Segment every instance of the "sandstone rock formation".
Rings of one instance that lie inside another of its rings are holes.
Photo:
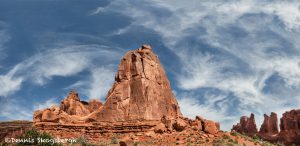
[[[81,123],[85,121],[85,117],[86,117],[94,111],[102,107],[102,103],[100,101],[96,100],[92,100],[89,102],[81,101],[79,97],[77,92],[73,90],[69,94],[61,103],[59,107],[54,105],[49,108],[47,108],[43,110],[38,110],[34,112],[33,120],[35,123],[42,122],[49,122],[66,124],[69,123]]]
[[[292,110],[284,113],[281,119],[280,120],[280,132],[278,135],[278,137],[279,141],[283,141],[286,144],[296,144],[300,145],[300,109],[296,109],[298,110]]]
[[[44,110],[39,110],[34,113],[34,125],[38,130],[48,132],[56,136],[73,137],[77,137],[83,134],[93,139],[98,138],[104,133],[121,133],[140,132],[167,133],[180,132],[188,130],[210,134],[212,136],[218,134],[220,128],[219,123],[209,120],[204,119],[198,116],[193,120],[183,117],[181,113],[176,99],[171,88],[170,83],[158,58],[154,53],[152,49],[149,45],[144,45],[136,50],[130,51],[122,58],[112,87],[108,92],[104,104],[96,100],[92,100],[88,102],[81,101],[76,91],[71,91],[69,95],[61,102],[60,106],[53,106]]]
[[[270,116],[264,114],[264,121],[262,124],[259,132],[255,132],[251,133],[251,135],[242,130],[242,129],[246,129],[246,124],[240,124],[234,125],[232,130],[234,130],[240,133],[244,133],[244,134],[252,136],[256,134],[264,140],[276,143],[277,142],[281,142],[287,145],[295,144],[300,145],[300,109],[296,110],[292,110],[284,113],[281,119],[280,120],[280,132],[278,129],[278,123],[277,114],[273,112],[272,112]],[[245,120],[241,117],[241,122]]]
[[[253,113],[251,113],[250,117],[243,116],[240,118],[240,122],[236,125],[233,126],[232,130],[234,130],[240,133],[242,133],[246,135],[251,136],[255,135],[257,133],[257,129],[255,121],[255,118]]]
[[[278,127],[278,123],[277,114],[273,112],[272,112],[270,116],[269,116],[265,114],[264,115],[264,120],[260,128],[259,133],[258,133],[260,137],[264,139],[268,139],[268,140],[273,142],[277,141],[277,135],[279,132]]]
[[[126,53],[119,66],[114,85],[109,91],[106,98],[106,101],[102,109],[97,112],[90,117],[91,118],[96,121],[117,121],[140,120],[160,120],[164,116],[171,118],[175,118],[182,116],[178,104],[174,95],[172,92],[171,87],[164,70],[157,56],[153,52],[149,45],[143,45],[142,47],[134,51],[130,51]]]

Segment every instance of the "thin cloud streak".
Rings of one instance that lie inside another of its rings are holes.
[[[265,112],[277,111],[280,113],[289,108],[300,107],[299,103],[294,103],[299,97],[298,90],[292,89],[300,89],[300,47],[299,43],[300,35],[300,12],[299,8],[300,4],[295,1],[285,2],[237,1],[225,2],[207,2],[191,1],[188,3],[180,1],[156,1],[138,5],[138,7],[130,2],[117,0],[111,3],[106,8],[101,8],[101,12],[115,12],[124,14],[133,19],[130,25],[116,31],[111,35],[121,35],[131,31],[134,27],[139,26],[152,30],[158,34],[162,39],[163,43],[180,58],[182,73],[177,73],[177,82],[180,89],[192,92],[205,88],[212,88],[217,89],[224,93],[228,94],[232,93],[239,103],[228,108],[237,109],[235,115],[218,110],[214,113],[220,113],[233,116],[248,115],[252,112],[262,115]],[[274,93],[269,93],[268,90],[279,90],[280,88],[272,86],[267,82],[278,82],[272,79],[277,75],[285,82],[280,83],[284,88],[290,90],[291,94],[285,93],[285,96],[294,96],[283,99]],[[213,111],[215,107],[202,104],[192,106],[195,111],[203,111],[204,107]],[[183,106],[190,103],[189,100],[180,99]],[[152,10],[165,12],[166,15],[156,13]],[[205,97],[193,97],[200,100]],[[213,102],[213,99],[206,98],[204,99]],[[261,121],[262,116],[257,116],[259,121]],[[238,119],[231,121],[232,125]],[[232,128],[227,125],[224,129]],[[265,105],[267,101],[271,106]],[[187,114],[191,112],[184,112]]]

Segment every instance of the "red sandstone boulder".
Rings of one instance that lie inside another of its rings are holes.
[[[190,125],[191,125],[194,130],[198,130],[202,131],[203,130],[203,126],[202,121],[205,121],[203,119],[198,116],[196,116],[195,120],[191,121]]]
[[[208,133],[210,134],[214,134],[218,133],[219,129],[219,123],[215,123],[214,121],[209,120],[205,120],[204,123],[204,127],[203,125],[204,129],[203,130]]]
[[[59,107],[55,106],[51,106],[53,107],[48,108],[42,112],[40,117],[41,117],[40,121],[51,122],[57,122],[59,121],[59,117],[60,111]]]
[[[233,126],[232,130],[233,130],[237,132],[242,133],[249,136],[253,136],[258,132],[257,129],[255,121],[255,118],[253,113],[251,113],[250,118],[245,116],[242,116],[240,119],[240,123],[237,124]]]
[[[178,118],[178,120],[177,118],[173,124],[173,129],[177,131],[183,131],[187,126],[188,128],[188,125],[185,120],[184,120],[180,118]]]
[[[161,123],[157,125],[154,127],[154,132],[157,133],[163,133],[167,131],[167,129],[165,125],[166,124]]]

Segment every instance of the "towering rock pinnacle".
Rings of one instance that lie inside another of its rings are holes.
[[[262,125],[261,126],[259,133],[265,135],[265,134],[272,135],[277,134],[279,133],[278,126],[278,121],[277,114],[273,112],[272,112],[270,116],[269,116],[265,114],[264,115],[264,121]]]
[[[144,45],[136,50],[130,51],[122,58],[115,78],[115,82],[107,94],[106,101],[102,109],[90,117],[97,121],[110,121],[145,120],[160,120],[164,116],[171,118],[176,118],[182,115],[175,97],[172,92],[171,87],[164,70],[158,58],[154,53],[149,45]]]

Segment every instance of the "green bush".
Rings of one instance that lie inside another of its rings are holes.
[[[234,136],[238,136],[238,132],[237,132],[233,130],[233,132],[232,130],[230,134]]]
[[[111,140],[111,144],[118,144],[118,139],[115,137],[114,136]]]

